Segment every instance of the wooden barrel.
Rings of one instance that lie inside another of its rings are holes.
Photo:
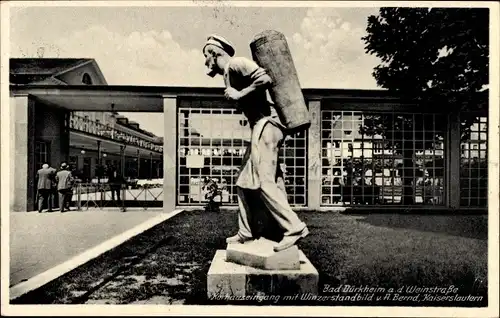
[[[256,35],[250,44],[253,59],[259,66],[265,69],[273,81],[273,84],[270,90],[270,94],[276,105],[276,110],[282,123],[287,129],[289,134],[294,134],[308,129],[311,124],[310,115],[307,107],[304,98],[295,67],[293,61],[285,36],[279,32],[272,30],[267,30]]]

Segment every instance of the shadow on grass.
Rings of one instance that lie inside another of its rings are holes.
[[[476,240],[477,237],[486,237],[486,226],[477,226],[485,223],[484,216],[452,216],[391,214],[351,215],[340,214],[324,217],[318,213],[302,213],[303,217],[312,229],[312,235],[303,242],[302,247],[320,273],[320,286],[331,286],[346,285],[397,288],[404,286],[457,286],[460,294],[482,295],[485,302],[487,293],[487,240]]]
[[[484,215],[430,215],[426,216],[418,215],[405,215],[403,216],[395,214],[370,214],[368,215],[363,215],[356,221],[366,223],[375,226],[393,228],[398,228],[409,229],[424,232],[430,232],[475,239],[488,240],[488,217]]]

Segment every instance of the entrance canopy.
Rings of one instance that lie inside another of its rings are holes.
[[[113,110],[119,112],[163,112],[163,98],[192,97],[199,99],[210,98],[224,98],[224,87],[186,87],[164,86],[140,86],[118,85],[18,85],[10,84],[10,96],[21,95],[32,95],[41,101],[54,106],[67,109],[71,111],[111,111],[111,104],[115,104]],[[329,89],[306,88],[302,90],[305,98],[310,100],[355,101],[370,105],[377,100],[382,101],[386,104],[403,104],[401,97],[384,90]],[[376,105],[377,109],[382,105]]]
[[[137,86],[111,86],[107,85],[101,86],[73,85],[74,86],[48,85],[10,85],[11,96],[27,94],[33,96],[40,101],[47,104],[55,107],[62,108],[72,111],[86,111],[93,112],[106,111],[127,112],[163,112],[163,101],[164,97],[190,96],[223,96],[223,88],[175,87]]]

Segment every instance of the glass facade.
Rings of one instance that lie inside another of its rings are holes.
[[[444,143],[445,121],[441,116],[433,114],[368,112],[321,110],[321,117],[322,177],[321,200],[322,206],[347,205],[412,205],[416,204],[429,205],[444,205],[444,178],[445,174]]]
[[[487,155],[488,139],[488,120],[486,116],[471,113],[469,114],[462,114],[461,119],[461,151],[460,178],[460,205],[471,207],[486,207],[488,194],[488,159]]]
[[[251,132],[248,122],[245,118],[234,106],[225,100],[195,99],[182,99],[178,108],[178,164],[177,177],[178,193],[177,200],[179,205],[199,205],[206,202],[203,184],[205,180],[211,179],[217,183],[222,192],[221,199],[224,205],[237,205],[237,199],[235,185],[245,151],[250,142]],[[289,201],[292,206],[306,206],[306,180],[307,176],[306,167],[306,146],[307,138],[305,134],[286,139],[280,155],[280,166],[285,173],[285,183]]]
[[[310,131],[286,139],[280,151],[279,165],[285,174],[285,184],[289,202],[293,207],[308,207],[312,209],[337,206],[392,206],[459,207],[487,207],[488,187],[488,118],[486,113],[461,112],[458,122],[456,114],[424,107],[421,113],[418,107],[395,102],[365,101],[363,105],[349,99],[343,103],[336,99],[319,98],[311,102],[314,121]],[[224,206],[237,206],[236,183],[245,152],[250,142],[251,132],[248,122],[234,104],[220,97],[177,97],[175,113],[176,136],[164,136],[176,141],[176,176],[169,178],[176,181],[176,204],[180,206],[201,206],[206,204],[204,182],[214,180],[221,190],[221,200]],[[124,176],[133,179],[153,179],[162,176],[163,162],[152,156],[152,151],[142,144],[132,144],[136,147],[150,150],[138,156],[124,155]],[[83,170],[82,180],[93,180],[99,163],[96,153],[84,155],[74,151],[69,154],[69,164]],[[70,129],[108,137],[101,122],[74,116],[70,119]],[[50,162],[50,142],[43,142],[37,137],[35,159],[37,169],[44,162]],[[101,160],[102,164],[113,164],[121,169],[118,153]]]

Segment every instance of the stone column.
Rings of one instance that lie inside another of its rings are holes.
[[[35,160],[35,140],[38,135],[38,131],[36,129],[36,123],[37,117],[35,113],[36,103],[34,99],[30,98],[28,102],[27,108],[28,114],[27,139],[27,178],[26,211],[32,211],[37,209],[36,205],[37,187],[37,170],[42,167],[36,167]]]
[[[66,110],[62,110],[59,114],[59,117],[61,121],[60,132],[60,145],[61,157],[61,161],[68,163],[69,159],[70,139],[69,127],[70,123],[70,112]]]
[[[164,129],[163,162],[163,204],[164,208],[167,212],[175,209],[177,196],[176,167],[177,145],[177,106],[175,97],[164,97],[163,101],[164,113]]]
[[[137,168],[136,178],[139,179],[140,179],[140,151],[141,150],[137,149],[137,154],[136,158],[137,164],[136,168]]]
[[[311,115],[311,125],[308,132],[308,147],[307,151],[308,157],[308,178],[307,182],[308,204],[308,208],[312,210],[320,208],[321,202],[321,130],[321,108],[320,110],[321,102],[318,100],[311,100],[313,101],[308,101],[309,111]]]
[[[31,98],[27,96],[12,96],[10,99],[9,119],[10,131],[10,145],[9,149],[10,171],[10,201],[9,203],[11,211],[22,212],[34,209],[35,193],[36,195],[35,180],[34,151],[35,143],[35,113],[35,101]]]
[[[121,145],[120,148],[120,172],[122,177],[125,177],[125,149],[126,145]]]
[[[153,155],[151,151],[150,153],[150,160],[149,165],[150,163],[149,179],[153,179]]]
[[[97,154],[98,156],[96,172],[98,184],[100,184],[100,182],[102,175],[101,176],[102,168],[102,160],[101,145],[101,141],[99,140],[97,140]]]
[[[460,150],[460,118],[459,113],[453,112],[448,115],[448,119],[447,132],[445,142],[446,142],[445,153],[447,165],[446,174],[446,183],[447,189],[445,189],[447,194],[446,203],[447,201],[447,207],[454,209],[458,209],[460,206],[460,157],[461,159]]]

